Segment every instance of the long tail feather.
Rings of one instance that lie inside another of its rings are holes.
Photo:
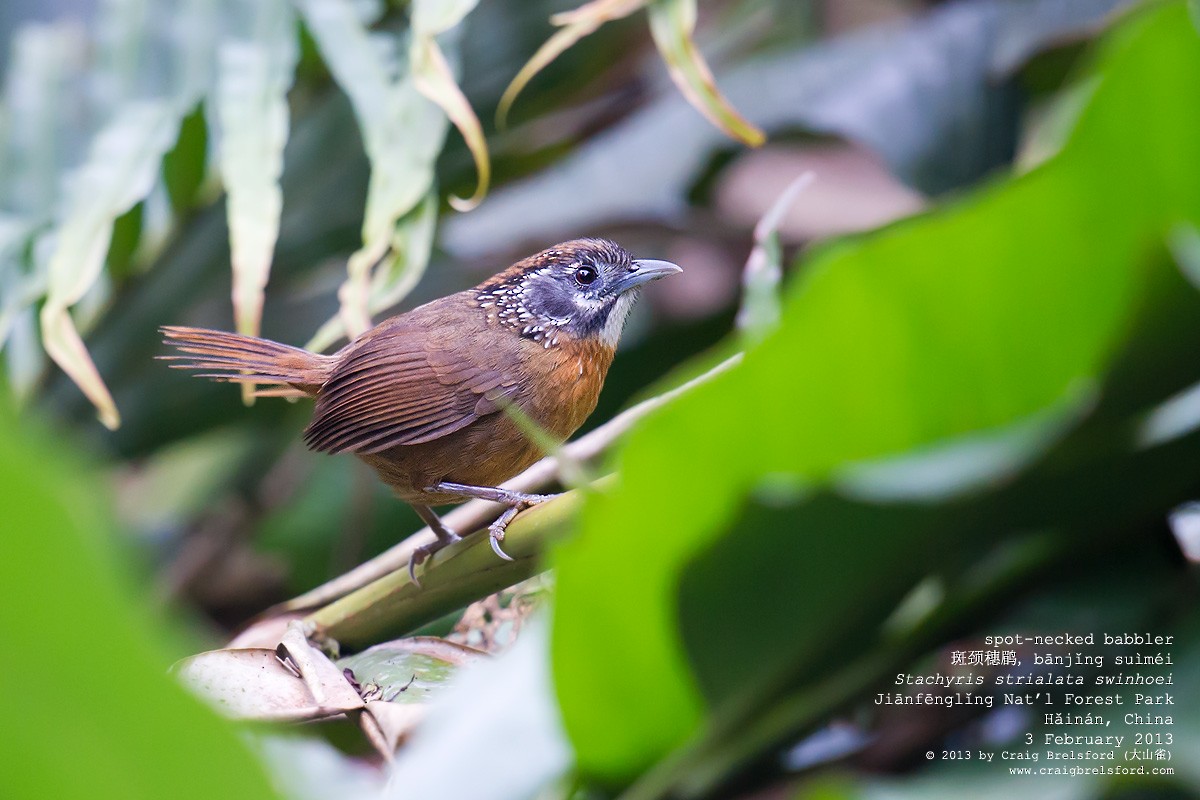
[[[208,329],[176,326],[166,326],[160,329],[164,337],[164,343],[177,349],[182,355],[158,356],[163,360],[173,361],[170,367],[205,371],[196,376],[227,382],[272,384],[292,387],[303,394],[315,396],[328,378],[333,361],[331,357],[264,339]],[[282,390],[281,394],[290,395],[292,390]]]

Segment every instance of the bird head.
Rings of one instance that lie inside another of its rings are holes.
[[[606,239],[578,239],[562,243],[527,258],[482,284],[475,291],[478,304],[492,313],[499,322],[516,330],[523,336],[551,348],[563,336],[578,340],[594,338],[614,348],[628,316],[644,284],[683,270],[671,262],[634,258],[620,245]]]

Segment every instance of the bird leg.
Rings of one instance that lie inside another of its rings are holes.
[[[503,541],[507,526],[519,513],[527,508],[558,496],[552,495],[533,494],[495,487],[485,487],[447,482],[441,482],[425,491],[460,495],[503,504],[509,507],[488,527],[490,541],[493,551],[502,559],[512,561],[512,557],[503,551],[499,543]]]
[[[411,580],[416,586],[420,585],[415,573],[416,567],[435,553],[455,542],[459,541],[461,537],[445,525],[437,515],[429,506],[412,504],[413,508],[420,518],[424,521],[437,537],[436,541],[415,549],[409,559],[408,570]]]

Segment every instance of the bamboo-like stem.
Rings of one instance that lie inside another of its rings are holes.
[[[396,571],[405,569],[414,550],[434,540],[434,535],[427,526],[376,557],[312,590],[264,612],[263,618],[289,612],[307,611],[330,604]],[[646,400],[622,412],[591,432],[562,448],[562,454],[569,462],[580,463],[591,461],[604,452],[642,419],[654,411],[740,363],[743,354],[737,353],[698,376],[673,389]],[[499,504],[472,499],[442,517],[447,526],[465,536],[482,529],[495,519],[504,508]],[[535,492],[555,482],[561,473],[559,459],[551,456],[539,461],[519,475],[502,484],[502,488],[523,492]],[[521,519],[519,517],[509,529],[510,536]],[[506,551],[512,545],[506,540]]]
[[[536,506],[517,516],[505,531],[504,549],[514,560],[505,562],[492,552],[487,536],[477,536],[462,540],[435,554],[422,568],[419,587],[412,582],[406,569],[397,569],[308,615],[304,621],[309,637],[315,641],[330,640],[355,648],[374,643],[392,634],[399,635],[474,601],[528,578],[537,572],[539,559],[549,540],[564,532],[580,506],[582,498],[578,491],[571,491]]]

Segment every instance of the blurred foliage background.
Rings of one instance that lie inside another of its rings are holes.
[[[1200,640],[1193,569],[1180,550],[1198,486],[1200,214],[1200,43],[1183,5],[1092,0],[716,0],[699,3],[695,37],[726,97],[769,141],[749,149],[708,123],[672,84],[642,11],[606,24],[571,47],[526,86],[499,129],[492,117],[508,84],[553,30],[548,20],[570,3],[506,0],[472,3],[156,0],[9,0],[0,6],[0,354],[12,407],[3,434],[5,672],[51,678],[19,716],[32,722],[67,713],[89,732],[66,747],[58,726],[9,727],[23,757],[0,759],[21,796],[157,796],[183,791],[261,796],[268,778],[284,796],[509,797],[960,796],[963,790],[1073,797],[1180,796],[1200,790]],[[253,762],[232,733],[161,677],[171,660],[221,644],[252,615],[374,556],[421,525],[354,459],[316,456],[299,444],[307,406],[265,399],[248,408],[231,388],[188,379],[156,362],[159,324],[258,329],[256,298],[270,266],[260,331],[282,342],[331,344],[341,333],[346,286],[366,288],[375,317],[472,285],[523,255],[576,235],[608,235],[639,255],[675,260],[686,272],[650,291],[631,322],[590,428],[642,397],[745,346],[746,364],[652,418],[612,460],[622,475],[615,492],[588,498],[575,534],[551,552],[553,621],[523,628],[521,643],[453,697],[382,779],[336,731],[294,740],[256,729]],[[926,750],[1010,747],[1041,718],[1016,706],[882,710],[868,701],[899,670],[951,671],[949,651],[979,649],[983,633],[1168,632],[1177,636],[1174,779],[1012,779],[996,764],[926,762]],[[754,225],[805,171],[816,176],[778,222],[786,279],[778,328],[753,343],[734,328]],[[474,211],[454,210],[481,182],[477,159],[435,104],[413,89],[420,37],[438,42],[481,124],[491,163],[491,192]],[[79,785],[64,783],[54,758],[78,759]]]

